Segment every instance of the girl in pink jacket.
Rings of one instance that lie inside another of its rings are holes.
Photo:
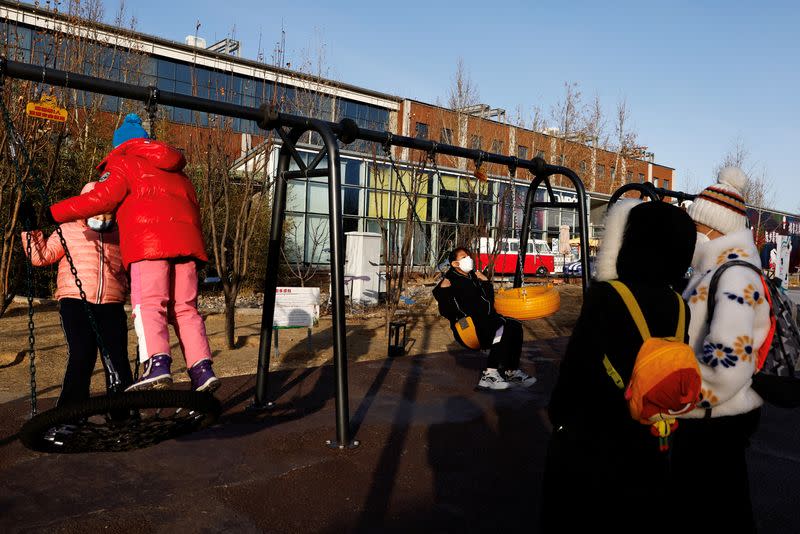
[[[124,305],[128,292],[128,281],[121,257],[118,230],[110,214],[62,224],[60,226],[104,345],[124,389],[133,382],[127,351],[127,321]],[[36,228],[31,205],[23,205],[20,209],[20,219],[28,232],[22,232],[22,244],[27,256],[27,234],[31,237],[30,260],[34,266],[47,266],[59,261],[56,296],[58,300],[62,327],[67,341],[68,359],[66,370],[57,406],[89,398],[91,377],[97,360],[98,348],[95,335],[58,235],[54,233],[47,238]],[[90,182],[83,187],[82,194],[92,190],[97,182]]]

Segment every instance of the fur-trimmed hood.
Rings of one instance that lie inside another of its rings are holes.
[[[686,212],[675,206],[664,202],[648,202],[626,199],[611,207],[606,223],[606,232],[598,260],[598,280],[605,281],[617,278],[624,281],[639,281],[654,285],[663,284],[672,285],[679,281],[687,272],[695,245],[696,233],[694,224]]]
[[[602,243],[597,255],[597,273],[596,280],[601,281],[606,281],[618,278],[617,269],[617,260],[622,243],[627,222],[630,211],[633,207],[643,202],[637,199],[621,199],[608,209],[605,220],[605,228]]]

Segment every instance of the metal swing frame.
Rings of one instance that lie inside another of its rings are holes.
[[[654,186],[652,182],[645,182],[641,183],[628,183],[618,188],[612,195],[609,201],[607,209],[609,208],[625,194],[632,191],[636,191],[640,193],[640,199],[647,197],[651,200],[656,201],[663,201],[666,197],[674,198],[680,202],[694,200],[697,195],[667,189]]]
[[[577,192],[581,239],[584,289],[588,287],[588,228],[584,185],[576,173],[565,167],[549,165],[541,158],[525,159],[379,131],[361,128],[352,120],[344,119],[337,123],[280,112],[268,105],[255,108],[160,90],[153,86],[145,87],[3,59],[0,63],[0,75],[51,85],[115,96],[148,104],[157,103],[201,112],[254,121],[265,131],[274,130],[282,141],[274,184],[272,218],[266,262],[267,266],[263,287],[264,295],[255,395],[251,408],[256,410],[269,409],[268,380],[275,298],[288,181],[295,178],[328,177],[329,224],[335,380],[336,437],[328,441],[329,446],[342,449],[359,445],[352,439],[349,415],[345,306],[344,297],[344,243],[339,143],[346,145],[358,140],[424,151],[433,157],[440,154],[506,166],[513,174],[518,169],[527,169],[535,176],[528,190],[522,233],[520,261],[514,287],[521,285],[521,272],[533,209],[540,207],[576,208],[574,203],[556,203],[548,177],[562,174],[571,181]],[[308,131],[319,134],[323,146],[308,165],[301,159],[295,144]],[[547,188],[551,202],[545,203],[534,200],[535,191],[543,182]],[[292,160],[299,170],[289,170]],[[327,166],[319,166],[327,155]]]
[[[515,273],[513,287],[518,288],[522,286],[525,258],[527,254],[527,247],[533,216],[537,209],[556,208],[565,208],[577,210],[579,227],[582,274],[582,287],[585,295],[590,283],[589,262],[588,217],[585,188],[582,181],[575,172],[566,167],[544,164],[533,170],[535,177],[529,185],[526,195],[520,239],[517,263]],[[558,202],[555,197],[550,179],[553,175],[561,175],[567,178],[575,189],[577,197],[577,205],[573,202]],[[541,185],[545,186],[549,201],[539,201],[535,199],[536,192]]]

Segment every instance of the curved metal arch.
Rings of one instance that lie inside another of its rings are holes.
[[[633,183],[626,184],[617,189],[612,195],[609,201],[608,208],[619,200],[623,194],[633,190],[640,192],[640,198],[644,198],[645,195],[649,196],[651,200],[657,200],[662,201],[667,197],[675,199],[679,201],[694,200],[697,195],[656,187],[651,182]]]
[[[521,231],[518,257],[514,280],[514,288],[521,287],[525,257],[527,253],[527,244],[534,210],[538,208],[559,207],[565,207],[575,209],[573,203],[566,203],[556,202],[548,177],[555,175],[561,175],[569,179],[575,188],[578,200],[577,205],[580,239],[583,291],[587,291],[590,283],[589,266],[588,217],[586,206],[586,192],[582,181],[575,172],[566,167],[550,165],[540,158],[534,158],[533,170],[535,177],[529,186],[527,191]],[[541,184],[545,185],[549,198],[548,202],[535,201],[535,192]]]
[[[640,192],[640,198],[644,199],[645,195],[654,201],[660,201],[664,197],[660,195],[652,183],[648,182],[643,183],[629,183],[622,186],[613,193],[609,201],[607,209],[608,209],[627,192],[632,191],[636,191]]]
[[[279,154],[278,166],[273,191],[273,202],[271,228],[266,263],[266,270],[255,400],[253,407],[257,409],[269,407],[271,403],[267,400],[267,386],[278,273],[286,205],[287,180],[299,176],[328,176],[329,228],[331,256],[331,296],[333,307],[333,345],[336,382],[336,440],[330,440],[331,445],[340,448],[352,446],[358,443],[351,441],[348,403],[346,327],[344,297],[344,241],[340,157],[337,139],[328,123],[314,119],[307,119],[304,124],[294,127],[287,133],[280,127],[275,127],[283,141]],[[290,172],[289,167],[292,159],[298,157],[294,145],[307,131],[314,131],[322,137],[323,147],[310,165],[299,171]],[[328,158],[327,169],[316,168],[326,154]]]

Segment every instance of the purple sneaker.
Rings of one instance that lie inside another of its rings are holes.
[[[168,389],[172,384],[172,380],[170,368],[172,358],[166,354],[156,354],[146,361],[144,365],[144,372],[138,381],[126,389],[126,391],[138,391],[154,389]]]
[[[218,389],[221,384],[220,380],[216,377],[212,369],[212,361],[209,359],[203,359],[193,365],[188,371],[191,381],[192,391],[205,392],[211,393]]]

